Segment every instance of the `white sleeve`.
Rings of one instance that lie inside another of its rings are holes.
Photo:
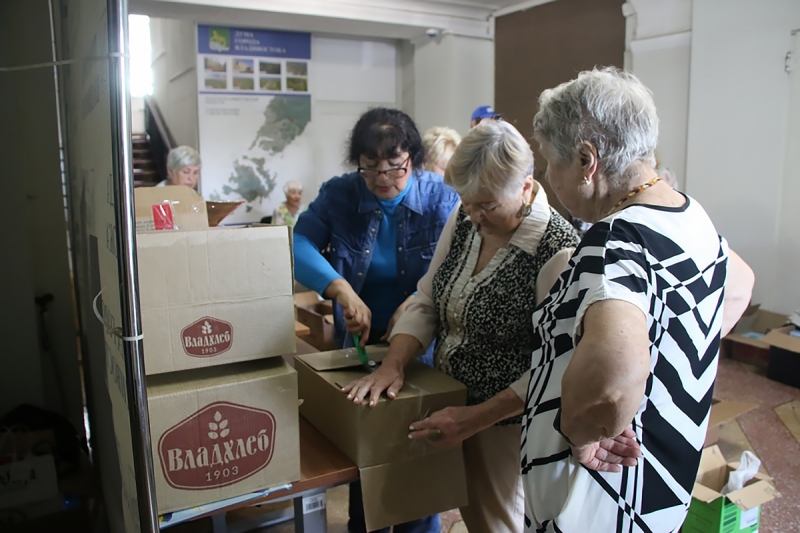
[[[577,310],[573,337],[576,341],[582,332],[582,321],[587,309],[595,302],[611,299],[625,301],[638,307],[647,318],[649,313],[650,299],[649,267],[645,251],[637,236],[628,230],[628,222],[616,220],[611,223],[605,245],[602,250],[602,257],[598,257],[595,247],[583,247],[580,252],[580,257],[576,257],[576,268],[581,289],[586,294]]]
[[[419,281],[417,285],[417,293],[395,325],[390,336],[390,341],[396,334],[407,334],[417,339],[426,351],[436,337],[438,321],[438,312],[434,304],[432,283],[433,277],[443,263],[449,252],[458,217],[460,201],[455,207],[444,227],[437,243],[428,271]]]

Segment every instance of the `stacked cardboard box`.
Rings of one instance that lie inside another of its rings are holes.
[[[747,309],[734,328],[732,332],[721,340],[720,357],[730,357],[739,361],[766,368],[769,363],[769,355],[770,347],[764,338],[771,330],[783,326],[787,321],[787,315],[775,313],[761,309],[759,305],[752,305]]]
[[[293,282],[290,231],[287,227],[231,228],[209,228],[205,202],[188,187],[162,187],[136,190],[138,272],[145,366],[159,514],[183,509],[295,481],[300,478],[297,373],[278,356],[295,352]]]
[[[334,324],[332,302],[328,300],[323,300],[316,292],[308,291],[295,294],[295,310],[298,322],[308,327],[310,331],[307,335],[300,337],[306,342],[321,351],[330,351],[335,349],[334,332]]]
[[[445,407],[466,405],[466,388],[459,381],[415,361],[406,367],[404,386],[393,401],[383,397],[374,408],[356,405],[341,392],[341,388],[369,372],[349,349],[295,356],[302,402],[300,413],[359,467],[367,529],[371,531],[462,506],[468,504],[465,471],[461,446],[440,452],[431,448],[427,441],[408,440],[409,425]],[[386,348],[372,346],[367,348],[370,359],[379,360],[385,355]]]
[[[768,378],[796,387],[800,389],[800,332],[795,325],[791,325],[773,330],[765,336],[764,340],[770,347],[770,353],[768,369]]]

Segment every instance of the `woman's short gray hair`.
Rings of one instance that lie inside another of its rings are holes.
[[[481,189],[485,189],[498,199],[505,199],[515,194],[523,185],[527,176],[532,175],[534,159],[529,144],[517,129],[507,122],[500,120],[484,120],[472,128],[455,150],[446,169],[444,182],[452,186],[462,198],[473,198]]]
[[[284,185],[283,190],[285,194],[289,194],[291,192],[303,192],[303,185],[299,181],[295,180],[290,180]]]
[[[183,167],[190,166],[201,166],[201,159],[198,152],[189,146],[179,146],[169,151],[167,159],[167,168],[174,172],[179,172]]]
[[[658,119],[652,93],[634,75],[615,68],[604,68],[581,72],[577,78],[551,89],[544,90],[539,98],[539,109],[534,118],[534,137],[538,140],[548,142],[563,164],[571,161],[582,142],[587,141],[596,147],[601,169],[608,179],[618,182],[627,181],[626,171],[634,161],[642,161],[655,167],[655,150],[658,140]]]
[[[428,170],[434,165],[444,168],[462,139],[459,133],[455,130],[451,128],[442,126],[433,127],[426,131],[422,138],[422,142],[425,154],[425,160],[423,166]]]

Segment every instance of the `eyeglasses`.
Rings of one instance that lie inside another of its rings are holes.
[[[399,179],[405,176],[408,170],[408,164],[410,160],[410,155],[400,166],[391,168],[384,170],[373,169],[361,167],[357,167],[357,171],[362,177],[370,179],[375,179],[384,174],[391,179]]]

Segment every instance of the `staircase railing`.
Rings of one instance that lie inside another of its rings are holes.
[[[168,153],[172,148],[176,147],[176,143],[170,132],[156,103],[152,96],[147,96],[145,100],[144,112],[145,116],[145,129],[149,139],[150,147],[155,163],[156,169],[161,180],[167,180],[167,168],[166,166]]]

